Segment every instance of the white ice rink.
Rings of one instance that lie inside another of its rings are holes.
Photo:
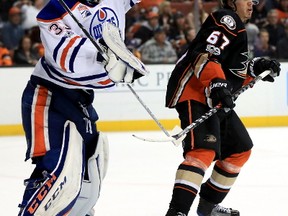
[[[107,133],[110,145],[110,162],[108,172],[103,185],[100,198],[95,207],[96,216],[165,216],[171,195],[176,168],[182,160],[182,152],[181,147],[176,147],[171,143],[151,143],[138,140],[131,136],[134,132],[128,133]],[[255,145],[253,153],[249,161],[244,167],[233,188],[223,204],[240,210],[242,216],[287,216],[288,192],[288,128],[283,126],[278,128],[248,128]],[[24,189],[23,180],[28,177],[33,168],[29,161],[24,163],[25,140],[23,136],[17,137],[0,137],[0,161],[1,165],[0,180],[0,202],[1,216],[16,216],[18,211],[17,205],[20,201]],[[136,134],[148,137],[158,137],[164,136],[159,132],[135,132]],[[188,216],[195,216],[196,200]],[[205,178],[209,177],[207,172]]]

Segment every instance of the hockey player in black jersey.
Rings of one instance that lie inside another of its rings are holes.
[[[221,104],[222,108],[229,108],[229,111],[221,110],[215,115],[206,120],[199,126],[187,134],[183,144],[184,160],[177,169],[171,202],[166,216],[187,216],[196,196],[199,191],[200,199],[197,210],[198,216],[235,216],[240,215],[239,211],[223,207],[219,205],[224,199],[232,187],[242,168],[250,156],[253,143],[245,127],[236,113],[233,109],[235,105],[232,94],[265,70],[271,70],[270,74],[262,80],[273,82],[275,77],[280,75],[280,65],[277,61],[264,58],[256,58],[249,60],[248,55],[247,35],[245,25],[251,17],[254,5],[259,2],[251,0],[221,0],[222,8],[209,15],[196,36],[189,46],[186,52],[178,61],[172,73],[168,83],[166,95],[166,106],[177,110],[182,128],[186,127],[204,114],[212,107]],[[206,182],[202,182],[206,171],[213,163],[214,165],[211,176]]]

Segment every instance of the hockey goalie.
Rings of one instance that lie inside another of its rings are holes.
[[[142,62],[134,56],[125,46],[123,42],[125,33],[125,14],[136,4],[141,1],[135,0],[50,0],[37,16],[37,20],[40,28],[40,36],[45,49],[45,54],[38,62],[23,92],[22,99],[22,121],[27,142],[26,161],[30,159],[35,167],[30,176],[24,181],[25,189],[18,216],[90,216],[94,215],[93,208],[99,198],[102,182],[106,174],[108,162],[108,142],[104,133],[99,131],[97,127],[98,113],[92,105],[94,98],[94,89],[112,89],[118,82],[131,83],[135,79],[148,74],[148,70]]]

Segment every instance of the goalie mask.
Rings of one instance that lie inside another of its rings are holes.
[[[101,0],[79,0],[79,2],[80,2],[87,5],[91,6],[95,6],[101,2]]]
[[[220,0],[222,8],[234,10],[232,11],[236,11],[237,10],[236,7],[235,2],[238,0]],[[252,0],[252,4],[254,5],[258,5],[259,4],[259,0]],[[232,1],[230,2],[234,5],[234,9],[230,4],[229,6],[229,1]]]

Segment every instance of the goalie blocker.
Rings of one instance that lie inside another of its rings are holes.
[[[28,201],[24,201],[20,207],[22,208],[18,216],[62,216],[68,214],[74,216],[86,215],[94,206],[99,196],[102,181],[106,174],[108,161],[108,142],[106,136],[100,132],[98,138],[97,147],[93,155],[88,160],[87,166],[88,174],[88,179],[84,179],[85,162],[84,157],[84,151],[82,143],[82,138],[78,132],[75,125],[71,122],[67,122],[65,125],[65,133],[60,157],[56,167],[51,173],[43,173],[44,178],[41,180],[29,180],[25,182],[32,187],[27,187],[26,190],[36,190]]]

